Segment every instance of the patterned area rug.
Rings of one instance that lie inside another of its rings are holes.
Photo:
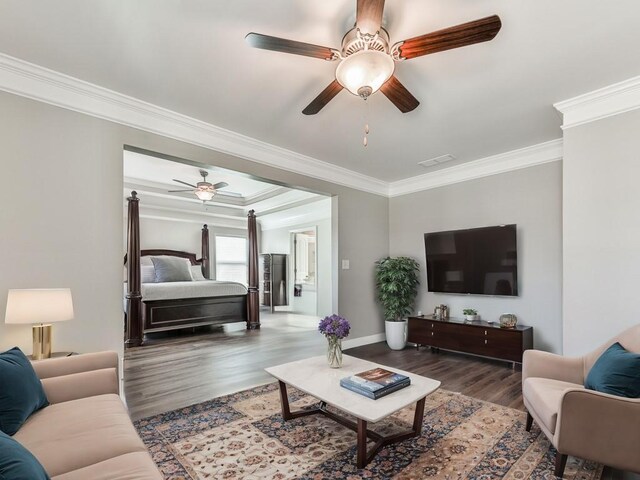
[[[546,438],[535,425],[530,433],[524,431],[525,413],[442,390],[427,397],[422,436],[384,448],[365,469],[359,470],[355,467],[355,433],[321,415],[313,415],[286,422],[282,422],[277,384],[273,383],[138,421],[136,427],[166,479],[306,479],[311,480],[334,479],[503,479],[554,479],[553,466],[555,452]],[[564,479],[593,480],[600,478],[603,468],[599,465],[569,457]],[[371,424],[372,430],[385,435],[410,429],[413,418],[413,406],[377,424]],[[317,400],[289,387],[291,410],[313,406]]]

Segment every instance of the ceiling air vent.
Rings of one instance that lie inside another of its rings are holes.
[[[454,160],[457,158],[450,154],[440,156],[420,162],[417,164],[427,168],[444,163]]]

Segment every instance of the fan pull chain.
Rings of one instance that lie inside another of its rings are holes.
[[[367,99],[368,98],[364,98],[366,104],[365,111],[365,121],[364,130],[363,147],[367,148],[368,144],[368,136],[370,131],[368,121],[367,122],[369,110]]]

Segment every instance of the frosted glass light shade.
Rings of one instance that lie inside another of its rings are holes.
[[[380,89],[383,84],[392,76],[395,68],[395,64],[392,58],[388,54],[375,50],[364,50],[353,54],[341,61],[336,70],[336,79],[341,85],[355,95],[359,95],[359,90],[363,87],[370,87],[373,93]]]
[[[200,200],[205,201],[211,200],[214,196],[215,192],[207,190],[197,190],[196,189],[195,194]]]
[[[8,293],[5,321],[8,324],[20,324],[49,323],[70,320],[74,318],[74,313],[71,292],[69,288],[62,288],[58,289],[11,289]]]

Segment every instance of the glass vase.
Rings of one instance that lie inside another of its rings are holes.
[[[341,339],[333,337],[327,337],[328,342],[327,359],[330,368],[340,368],[342,365],[342,358]]]

